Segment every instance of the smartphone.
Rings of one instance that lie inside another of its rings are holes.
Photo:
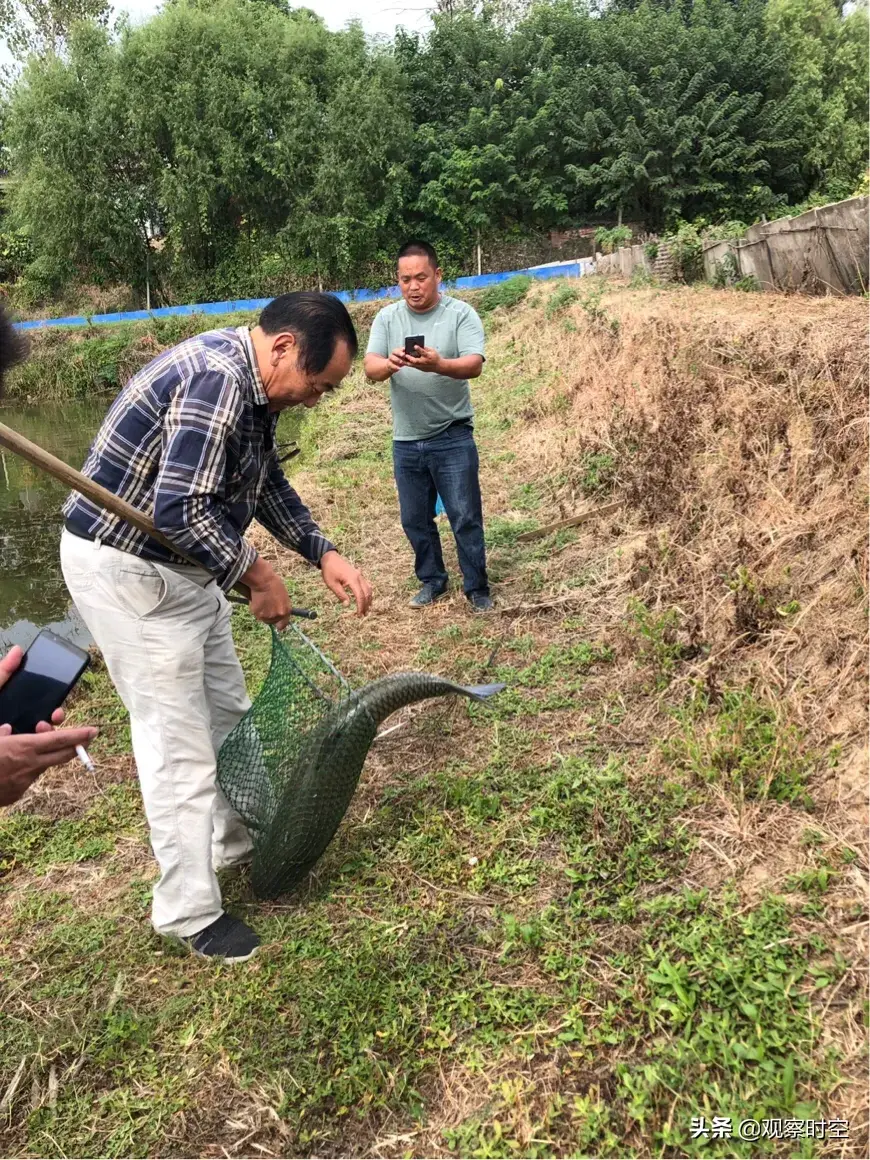
[[[405,354],[413,357],[417,357],[416,348],[425,346],[424,335],[405,337],[404,344]]]
[[[42,721],[50,722],[53,712],[61,706],[90,663],[90,658],[87,652],[46,629],[39,634],[25,653],[20,665],[0,690],[0,724],[11,724],[13,733],[33,733],[38,723]]]

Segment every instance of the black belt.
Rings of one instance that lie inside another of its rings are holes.
[[[68,518],[64,522],[64,527],[67,532],[76,537],[92,542],[96,542],[96,538],[92,533],[85,532],[74,526]]]
[[[83,540],[91,542],[96,542],[98,537],[73,525],[69,519],[65,519],[64,524],[64,529],[72,535]],[[164,557],[146,553],[130,553],[144,559],[157,563],[168,563]],[[124,551],[127,549],[116,549]]]

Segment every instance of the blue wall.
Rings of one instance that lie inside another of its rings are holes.
[[[80,326],[129,322],[179,315],[201,314],[206,315],[221,315],[242,312],[258,312],[271,302],[271,298],[238,300],[161,308],[149,311],[118,312],[91,316],[70,316],[56,319],[23,321],[15,324],[18,329],[25,330],[61,326]],[[445,284],[445,289],[470,290],[482,288],[502,282],[521,273],[534,278],[577,277],[594,272],[594,263],[592,258],[523,270],[459,278],[454,282]],[[376,290],[362,289],[334,292],[344,303],[372,301],[400,297],[398,286],[393,286]]]

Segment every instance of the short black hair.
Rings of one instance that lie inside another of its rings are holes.
[[[435,248],[429,243],[423,240],[417,239],[412,239],[401,246],[397,257],[397,261],[409,255],[414,255],[426,257],[432,265],[433,269],[439,269],[439,262]]]
[[[14,366],[23,361],[26,356],[28,348],[26,341],[14,327],[1,305],[0,308],[0,395],[2,395],[5,373]]]
[[[345,306],[335,295],[311,291],[299,291],[278,296],[265,307],[259,318],[259,325],[265,333],[272,335],[288,331],[294,334],[299,344],[300,369],[312,374],[320,373],[330,361],[340,340],[347,343],[352,358],[357,355],[358,341],[352,320]]]

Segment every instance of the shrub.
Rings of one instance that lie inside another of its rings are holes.
[[[666,236],[664,240],[668,247],[670,255],[674,262],[675,272],[680,279],[685,282],[698,281],[702,276],[703,272],[701,236],[697,226],[681,220],[676,231]]]
[[[631,229],[626,226],[617,226],[612,228],[600,227],[595,231],[595,243],[605,255],[612,253],[621,246],[627,245],[631,241],[632,235]]]
[[[573,286],[565,284],[558,287],[551,296],[545,308],[545,316],[550,320],[569,306],[579,301],[581,297],[579,290]]]
[[[478,307],[481,314],[489,313],[499,307],[511,308],[519,304],[526,296],[532,284],[532,279],[526,275],[517,275],[507,280],[494,285],[485,290],[481,297]]]

